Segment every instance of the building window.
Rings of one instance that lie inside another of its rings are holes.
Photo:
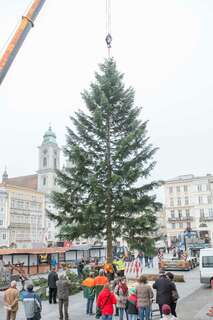
[[[177,186],[176,189],[177,192],[180,192],[180,186]]]
[[[203,218],[204,216],[204,209],[200,209],[200,217]]]
[[[180,206],[181,206],[181,198],[179,196],[177,200],[177,205]]]
[[[185,197],[185,205],[188,205],[189,203],[189,198],[187,197]]]
[[[57,178],[55,178],[54,181],[54,185],[57,185]]]
[[[208,212],[209,210],[209,216],[212,217],[213,217],[213,208],[209,208]]]
[[[175,214],[174,210],[171,210],[171,218],[175,218]]]
[[[58,159],[54,158],[54,169],[58,168],[57,167],[57,160]]]
[[[183,223],[181,223],[183,222],[179,223],[179,228],[182,229],[183,229]]]
[[[188,209],[186,209],[186,216],[187,218],[190,217],[190,210]]]
[[[7,234],[3,233],[2,238],[4,240],[6,240],[6,235]]]
[[[197,189],[199,192],[202,191],[202,185],[200,183],[198,186],[197,184]]]
[[[178,210],[178,216],[180,220],[182,217],[182,210]]]
[[[43,177],[43,185],[46,185],[46,177]]]
[[[184,192],[188,192],[188,186],[186,185],[184,185]]]
[[[206,190],[209,191],[211,191],[211,185],[209,184],[206,185]]]
[[[202,196],[199,196],[198,199],[198,203],[201,204],[203,203],[203,199]]]
[[[208,204],[211,204],[212,202],[212,197],[210,196],[207,197]]]
[[[47,167],[47,158],[45,156],[43,159],[43,167]]]
[[[170,206],[173,207],[174,205],[174,199],[172,198],[170,198]]]
[[[175,230],[175,223],[172,223],[171,225],[173,230],[174,228]]]
[[[169,193],[173,193],[173,187],[169,187]]]
[[[191,222],[188,222],[187,220],[187,228],[190,228],[191,230]]]
[[[3,225],[3,220],[0,220],[0,225]]]

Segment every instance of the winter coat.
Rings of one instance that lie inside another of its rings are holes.
[[[63,279],[59,279],[61,280],[56,281],[57,291],[58,299],[68,300],[69,296],[69,291],[71,283],[69,280]]]
[[[84,295],[84,298],[89,299],[93,299],[95,296],[95,280],[93,278],[89,277],[85,279],[82,283]]]
[[[53,289],[57,288],[56,284],[56,280],[57,281],[59,280],[58,275],[56,272],[52,271],[51,271],[48,276],[48,287]]]
[[[115,292],[116,297],[117,301],[117,307],[120,308],[124,308],[122,309],[126,308],[127,301],[128,295],[128,289],[124,294],[122,287],[118,284],[115,288],[114,292]]]
[[[99,295],[97,301],[97,305],[100,309],[101,308],[102,315],[113,315],[113,305],[117,304],[116,303],[116,298],[114,294],[107,288],[104,288]]]
[[[172,291],[176,289],[175,288],[174,283],[173,283],[164,275],[154,282],[156,283],[153,284],[153,288],[157,290],[156,301],[159,305],[167,304],[169,305],[173,302],[172,295]]]
[[[154,297],[153,291],[150,285],[141,283],[136,286],[137,302],[137,304],[138,308],[145,307],[150,307],[152,303],[153,295]]]
[[[4,299],[5,305],[9,306],[11,307],[11,311],[16,312],[18,309],[19,293],[17,289],[13,288],[10,288],[6,290],[4,294]]]
[[[39,296],[34,292],[25,291],[22,295],[23,299],[23,303],[24,307],[25,315],[27,319],[29,318],[33,318],[35,314],[35,311],[41,310],[41,301]]]
[[[137,298],[136,294],[132,294],[128,297],[127,302],[127,306],[126,304],[128,314],[138,314],[137,303]]]

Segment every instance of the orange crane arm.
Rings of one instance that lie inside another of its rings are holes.
[[[19,50],[29,31],[34,25],[34,22],[37,16],[40,11],[46,0],[35,0],[28,11],[26,15],[22,17],[22,20],[19,25],[8,45],[2,57],[0,57],[0,84],[1,84],[9,69],[15,57]]]

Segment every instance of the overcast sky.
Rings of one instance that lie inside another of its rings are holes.
[[[143,120],[149,120],[148,128],[152,143],[159,148],[156,158],[158,162],[152,176],[155,179],[166,179],[182,174],[192,173],[199,175],[213,172],[213,151],[212,147],[213,127],[213,81],[213,43],[212,39],[213,21],[213,0],[112,0],[112,54],[116,59],[119,70],[125,73],[125,82],[136,89],[136,104],[143,106]],[[38,161],[37,146],[41,144],[43,134],[51,121],[60,146],[65,143],[65,126],[69,124],[69,115],[73,115],[74,111],[83,106],[80,94],[94,78],[94,72],[107,54],[105,42],[106,31],[105,0],[47,0],[33,28],[30,32],[7,75],[0,89],[0,173],[7,165],[9,177],[34,173],[37,169]],[[0,0],[0,48],[2,48],[31,0]]]

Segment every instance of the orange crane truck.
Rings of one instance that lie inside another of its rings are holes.
[[[5,51],[4,52],[2,57],[0,57],[0,86],[1,84],[18,52],[31,28],[34,26],[34,22],[46,0],[34,0],[28,11],[26,15],[22,16],[22,19],[12,38],[7,46]]]

